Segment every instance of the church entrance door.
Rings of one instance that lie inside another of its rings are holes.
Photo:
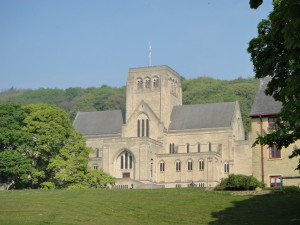
[[[124,173],[123,174],[123,178],[130,178],[130,173],[128,172]]]

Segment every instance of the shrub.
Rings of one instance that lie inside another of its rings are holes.
[[[258,181],[255,177],[251,176],[241,175],[230,174],[228,178],[222,179],[220,184],[214,189],[217,190],[253,190],[258,187],[262,188],[265,186],[262,182]]]
[[[56,188],[54,183],[52,182],[43,182],[41,185],[43,189],[55,189]]]

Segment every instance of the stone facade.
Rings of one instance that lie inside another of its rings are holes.
[[[129,69],[126,96],[126,112],[116,111],[78,113],[74,122],[75,128],[83,133],[87,139],[87,145],[95,150],[91,155],[90,166],[95,169],[102,169],[118,179],[115,187],[132,187],[136,188],[149,187],[186,187],[192,184],[199,187],[214,187],[220,182],[221,178],[227,177],[229,173],[252,175],[252,153],[249,143],[244,137],[244,131],[238,102],[205,104],[182,106],[182,92],[179,74],[167,66],[158,66],[156,67],[149,67]]]

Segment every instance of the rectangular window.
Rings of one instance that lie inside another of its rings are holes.
[[[281,158],[281,149],[277,148],[276,144],[275,146],[274,144],[273,146],[269,148],[269,158]]]
[[[128,153],[126,151],[125,156],[125,169],[128,169]]]
[[[188,161],[188,171],[192,171],[193,170],[193,166],[192,161]]]
[[[224,171],[225,173],[229,173],[229,163],[225,163],[224,166]]]
[[[132,160],[133,162],[131,154],[129,157],[130,163],[129,167],[130,165],[130,169],[132,169]]]
[[[198,152],[201,152],[201,146],[199,142],[198,145]]]
[[[96,165],[94,165],[94,169],[97,170],[98,168],[98,166]]]
[[[208,149],[210,153],[212,149],[210,148],[212,147],[210,141],[208,144]]]
[[[269,118],[268,119],[268,128],[271,130],[275,130],[276,129],[276,125],[277,119],[276,117],[271,117]]]
[[[278,175],[276,176],[270,176],[270,185],[271,187],[280,186],[281,181],[280,177],[282,176]]]
[[[170,143],[169,148],[170,154],[174,154],[175,152],[175,145],[172,143]]]
[[[204,162],[205,161],[201,160],[199,162],[199,170],[202,171],[204,170]]]
[[[145,122],[146,121],[142,120],[142,135],[144,138],[145,134]]]
[[[177,172],[181,171],[181,163],[180,162],[176,162],[176,170]]]
[[[190,147],[190,145],[188,144],[186,145],[187,149],[187,153],[189,153]]]
[[[160,164],[160,171],[163,172],[165,171],[165,165],[162,161]]]
[[[140,120],[138,120],[137,123],[137,136],[140,137]]]
[[[146,123],[146,136],[149,137],[149,121],[147,118]]]
[[[121,156],[121,169],[125,168],[124,167],[124,159],[123,158],[125,157]]]

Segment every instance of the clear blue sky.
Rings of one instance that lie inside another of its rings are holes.
[[[249,41],[257,35],[257,24],[268,15],[272,8],[271,0],[265,0],[263,5],[257,11],[249,8],[249,0],[0,0],[0,91],[13,87],[18,88],[40,88],[97,87],[104,85],[120,87],[126,84],[128,68],[148,66],[148,41],[152,43],[152,65],[168,65],[187,79],[195,78],[201,76],[208,76],[220,79],[230,80],[240,77],[247,77],[254,76],[252,64],[249,55],[246,50]]]

